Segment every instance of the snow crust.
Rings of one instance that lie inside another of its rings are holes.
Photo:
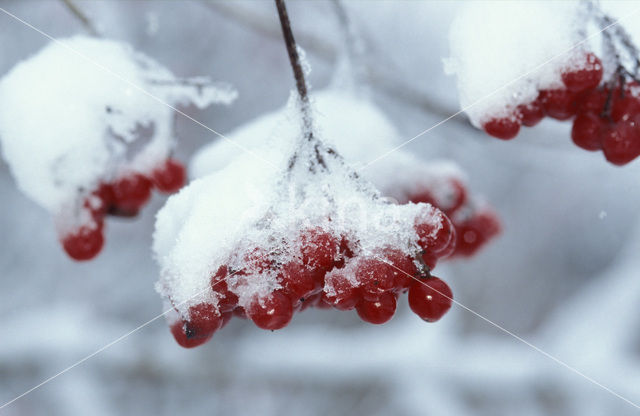
[[[586,31],[585,24],[578,1],[549,2],[536,1],[518,2],[484,1],[479,2],[466,2],[460,9],[450,29],[450,57],[445,60],[445,71],[456,76],[460,103],[474,125],[480,127],[484,121],[494,117],[509,117],[517,105],[532,102],[537,96],[539,90],[563,87],[560,72],[564,69],[578,68],[582,60],[576,59],[588,44],[572,48],[581,40],[577,33],[581,30]]]
[[[462,183],[466,183],[466,176],[456,164],[445,160],[434,160],[426,163],[405,150],[397,150],[381,159],[369,168],[364,168],[365,163],[376,158],[392,149],[400,143],[399,134],[389,119],[371,101],[350,93],[345,93],[336,89],[329,89],[312,93],[312,101],[316,110],[316,126],[326,140],[333,145],[349,164],[368,180],[384,195],[405,203],[407,195],[423,189],[430,189],[438,200],[444,199],[450,188],[450,179],[456,179]],[[286,123],[289,113],[285,108],[264,115],[238,128],[227,135],[228,140],[218,140],[202,148],[194,155],[189,166],[189,173],[192,178],[198,178],[223,168],[243,151],[231,142],[235,142],[250,149],[264,142],[264,133],[278,128],[282,135],[290,136],[295,135],[296,123]],[[275,164],[280,156],[276,151],[271,160],[269,155],[260,155]]]
[[[391,247],[412,256],[418,251],[414,222],[418,220],[433,223],[435,233],[441,227],[442,213],[428,204],[412,204],[396,205],[383,198],[373,185],[361,177],[339,157],[334,157],[327,146],[319,150],[326,165],[326,171],[309,162],[314,159],[314,149],[301,150],[298,146],[301,136],[298,108],[290,102],[284,110],[263,116],[227,136],[256,152],[265,160],[259,162],[253,154],[237,154],[236,147],[224,140],[207,147],[194,160],[191,174],[203,175],[169,199],[157,215],[153,249],[161,269],[161,278],[157,288],[163,296],[171,298],[174,305],[183,313],[192,305],[204,301],[216,304],[217,295],[209,288],[211,277],[223,264],[231,270],[244,271],[227,279],[228,288],[239,296],[239,306],[244,306],[255,296],[263,297],[279,287],[277,272],[265,272],[249,260],[266,253],[280,265],[300,258],[301,230],[320,229],[331,234],[338,241],[345,238],[355,257],[379,252],[385,247]],[[314,131],[327,143],[340,143],[339,152],[354,155],[364,139],[374,147],[390,140],[394,132],[384,118],[380,119],[372,107],[361,107],[357,124],[344,112],[347,99],[333,92],[315,95],[317,127]],[[344,118],[337,120],[331,118],[337,114]],[[296,162],[290,169],[294,153]]]
[[[168,70],[152,59],[134,50],[127,44],[109,40],[76,36],[51,43],[31,57],[17,64],[0,82],[0,140],[3,154],[20,189],[33,200],[54,214],[76,208],[78,202],[101,183],[131,171],[147,174],[170,154],[175,144],[172,109],[160,101],[173,105],[192,104],[202,109],[213,103],[231,103],[237,94],[231,88],[212,84],[206,78],[178,79]]]

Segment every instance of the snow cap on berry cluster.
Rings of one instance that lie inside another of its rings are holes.
[[[97,188],[99,183],[108,181],[128,172],[147,174],[169,155],[174,146],[173,109],[166,105],[192,104],[202,108],[214,103],[230,103],[237,93],[228,87],[214,85],[204,78],[178,79],[166,68],[123,43],[110,40],[76,36],[66,39],[53,41],[36,54],[16,65],[0,82],[0,139],[3,153],[21,190],[42,206],[56,214],[73,204],[79,196]]]
[[[430,189],[444,200],[449,189],[449,183],[452,178],[462,183],[466,182],[466,175],[455,163],[444,160],[431,161],[425,163],[406,151],[400,149],[386,154],[400,143],[398,132],[389,119],[370,101],[349,93],[329,89],[312,93],[312,101],[317,114],[315,118],[317,129],[362,176],[373,183],[383,195],[394,198],[401,202],[406,202],[407,196],[425,188]],[[286,108],[264,115],[238,128],[227,135],[228,140],[218,140],[200,149],[192,158],[189,168],[191,178],[198,178],[219,170],[223,168],[243,151],[238,145],[250,149],[264,142],[264,133],[279,128],[282,135],[290,136],[295,135],[296,123],[284,123],[288,113]],[[362,165],[382,155],[386,155],[369,168]]]
[[[265,255],[277,264],[284,264],[300,258],[304,243],[301,234],[315,229],[330,234],[336,242],[347,241],[354,256],[369,255],[389,246],[411,257],[419,252],[418,239],[414,226],[416,222],[432,224],[434,236],[442,226],[443,214],[429,204],[413,204],[397,205],[388,203],[371,184],[358,176],[341,158],[325,148],[319,150],[323,162],[315,165],[299,144],[302,139],[298,110],[290,104],[283,118],[269,136],[269,130],[255,131],[262,139],[260,145],[256,136],[252,154],[242,153],[221,169],[194,181],[168,200],[157,216],[154,238],[154,251],[161,268],[161,277],[157,287],[160,293],[171,300],[176,308],[184,315],[189,307],[202,302],[217,304],[219,296],[211,288],[211,278],[221,266],[227,266],[230,272],[226,286],[239,297],[238,305],[244,307],[256,296],[262,299],[278,288],[277,270],[263,263]],[[341,135],[349,137],[350,131],[340,131]]]
[[[584,60],[575,58],[584,53],[583,45],[575,46],[581,39],[575,35],[585,28],[580,27],[578,1],[556,2],[528,1],[524,2],[465,2],[450,29],[450,57],[445,60],[445,71],[456,75],[461,108],[467,112],[472,123],[478,127],[491,118],[512,118],[517,105],[527,104],[536,99],[539,90],[563,87],[561,72],[584,64]]]

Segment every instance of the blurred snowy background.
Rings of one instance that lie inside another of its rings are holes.
[[[236,319],[202,348],[186,351],[175,343],[161,318],[0,411],[1,415],[137,414],[142,415],[198,414],[401,415],[631,415],[640,410],[457,305],[438,324],[426,324],[410,312],[405,302],[401,302],[395,319],[381,327],[365,324],[353,313],[312,309],[296,316],[290,326],[273,334]],[[458,116],[412,142],[406,149],[423,158],[446,157],[458,162],[468,173],[473,191],[485,193],[504,221],[504,234],[473,259],[440,264],[436,270],[451,284],[457,301],[635,403],[640,403],[640,226],[638,222],[640,161],[619,169],[605,162],[602,155],[579,150],[569,140],[570,124],[547,120],[505,144],[470,127],[463,116]],[[154,215],[164,201],[158,194],[138,219],[109,221],[105,249],[97,259],[85,264],[74,263],[60,250],[50,216],[18,191],[4,163],[0,163],[0,405],[161,313],[161,302],[153,287],[158,272],[150,250]],[[204,75],[233,84],[241,94],[233,106],[186,112],[204,124],[223,133],[285,103],[293,83],[272,2],[138,1],[77,1],[107,37],[127,42],[171,69],[177,76]],[[447,34],[459,3],[444,2],[346,2],[347,10],[369,46],[369,58],[379,76],[373,88],[375,101],[408,140],[458,110],[455,80],[444,75],[441,59],[448,55]],[[311,84],[319,90],[330,81],[342,40],[335,12],[327,1],[289,3],[293,28],[312,65]],[[55,37],[66,37],[84,30],[59,0],[0,0],[0,7]],[[0,74],[44,46],[48,39],[4,13],[0,13]],[[217,137],[185,118],[178,118],[178,158],[187,161],[196,150]]]

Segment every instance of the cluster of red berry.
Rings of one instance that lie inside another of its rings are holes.
[[[584,97],[577,110],[577,116],[574,121],[571,136],[574,143],[581,148],[591,151],[602,150],[607,160],[616,165],[625,165],[640,155],[640,89],[637,82],[623,83],[624,78],[620,77],[613,86],[605,86],[592,90]]]
[[[613,80],[599,87],[603,72],[601,61],[592,53],[586,53],[583,58],[584,62],[575,69],[567,70],[561,73],[564,88],[540,91],[536,100],[528,104],[518,106],[510,116],[501,118],[492,118],[483,124],[484,130],[490,135],[505,140],[513,139],[518,133],[521,125],[534,126],[546,115],[558,120],[567,120],[573,118],[572,141],[581,148],[592,151],[602,150],[607,160],[615,165],[624,165],[640,155],[640,96],[637,83],[633,81],[626,83],[624,73],[617,71]]]
[[[438,177],[436,186],[425,186],[407,193],[406,200],[416,203],[429,203],[440,209],[452,222],[454,230],[454,237],[456,242],[448,254],[438,257],[443,258],[468,257],[473,255],[489,241],[500,233],[501,228],[497,214],[489,207],[474,203],[469,196],[469,192],[464,183],[454,176],[449,177],[445,175]],[[432,269],[436,266],[437,258],[425,253],[422,260]]]
[[[154,187],[162,193],[173,193],[179,190],[184,184],[186,176],[184,167],[181,163],[173,159],[167,159],[162,165],[158,167],[148,176],[133,172],[110,183],[103,183],[82,201],[83,209],[90,213],[91,220],[84,224],[60,236],[61,243],[67,254],[75,260],[82,261],[94,258],[101,250],[104,243],[103,231],[105,215],[130,217],[136,216],[141,208],[147,203],[151,196],[151,191]]]
[[[436,209],[425,205],[424,209],[440,218],[440,222],[434,224],[433,220],[420,220],[418,215],[414,225],[420,250],[412,256],[391,248],[381,248],[373,253],[360,249],[357,242],[350,242],[346,237],[338,237],[319,228],[307,230],[299,236],[300,252],[294,259],[282,264],[276,255],[257,250],[242,259],[247,269],[234,270],[222,265],[210,280],[216,303],[203,302],[190,307],[186,316],[172,323],[171,331],[178,343],[187,349],[205,343],[234,316],[251,319],[258,328],[273,330],[285,327],[291,320],[294,313],[310,307],[350,310],[355,309],[362,320],[375,324],[385,323],[395,314],[397,297],[408,289],[410,308],[424,320],[432,322],[442,317],[452,305],[452,292],[445,282],[430,275],[430,269],[420,261],[425,252],[436,258],[451,253],[455,244],[454,229],[448,218]],[[247,280],[255,277],[256,273],[277,275],[278,288],[265,296],[253,295],[250,301],[240,305],[238,296]]]

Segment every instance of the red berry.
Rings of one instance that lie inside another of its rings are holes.
[[[383,294],[395,288],[395,276],[397,271],[389,264],[377,258],[367,258],[359,261],[356,273],[356,280],[360,283],[362,292],[362,297],[368,300],[374,300],[378,298]]]
[[[317,273],[305,266],[297,262],[293,261],[282,266],[281,277],[281,283],[290,296],[293,303],[297,303],[300,298],[304,298],[311,294],[317,287]]]
[[[280,292],[275,291],[270,295],[261,299],[255,298],[249,306],[246,312],[250,319],[260,328],[268,330],[275,330],[283,328],[291,321],[293,313],[293,308],[291,302],[287,296]]]
[[[579,113],[592,113],[596,115],[601,115],[604,109],[608,97],[609,91],[606,87],[602,88],[596,89],[581,94],[577,100],[578,110]]]
[[[363,321],[373,324],[382,324],[390,320],[394,315],[396,308],[396,296],[393,292],[388,292],[383,294],[375,300],[371,301],[364,299],[357,305],[356,309],[358,314]]]
[[[421,220],[421,216],[417,218],[414,227],[418,237],[418,244],[426,251],[434,254],[438,254],[448,248],[451,240],[454,235],[454,228],[451,222],[447,216],[441,213],[440,214],[440,224],[433,224],[433,222],[429,221],[432,217],[425,220]]]
[[[200,303],[189,308],[188,312],[189,318],[184,322],[185,326],[185,332],[188,338],[205,338],[209,337],[222,326],[223,320],[222,316],[218,310],[214,305],[206,303]]]
[[[322,294],[322,299],[325,303],[330,305],[339,310],[350,310],[355,307],[359,299],[359,293],[358,289],[346,276],[343,270],[337,269],[327,274],[325,278],[326,282],[325,286],[325,290]]]
[[[454,255],[466,256],[470,256],[476,252],[485,243],[500,232],[500,225],[496,216],[493,212],[487,211],[482,211],[458,225],[456,247]]]
[[[598,116],[592,113],[582,113],[577,116],[573,122],[573,125],[571,133],[571,138],[576,145],[586,150],[593,151],[599,150],[602,146],[601,140],[602,136],[602,132],[605,126],[604,121]]]
[[[421,255],[424,264],[431,270],[435,269],[436,265],[437,265],[438,257],[434,255],[435,254],[428,252],[426,252]]]
[[[106,213],[107,213],[113,202],[113,191],[110,185],[103,183],[85,199],[84,206],[90,210],[94,219],[98,220],[103,218]]]
[[[228,274],[228,270],[226,266],[221,266],[216,273],[211,279],[211,289],[218,295],[217,302],[218,300],[217,307],[222,313],[232,311],[236,308],[238,301],[238,297],[228,289],[228,285],[226,279]]]
[[[329,233],[319,228],[314,228],[303,233],[301,237],[302,248],[301,248],[303,263],[308,266],[314,268],[319,268],[325,270],[330,270],[334,265],[340,244],[338,240]]]
[[[640,155],[640,138],[638,126],[634,123],[623,121],[609,128],[604,135],[602,147],[607,160],[613,164],[618,165],[623,165],[631,161]]]
[[[614,101],[611,112],[611,116],[612,120],[616,122],[621,121],[630,121],[628,120],[639,121],[637,118],[640,114],[640,100],[636,97],[630,95],[626,95],[625,97]]]
[[[102,221],[91,225],[82,226],[66,235],[62,239],[62,245],[67,254],[73,259],[79,261],[85,261],[94,258],[101,250],[104,244],[104,240],[102,226]]]
[[[193,348],[203,344],[210,340],[214,333],[212,333],[207,336],[203,337],[189,337],[187,334],[185,322],[179,321],[171,325],[170,330],[176,341],[179,345],[185,348]]]
[[[561,74],[562,80],[565,85],[570,91],[577,92],[597,87],[602,78],[603,72],[603,67],[599,58],[592,53],[586,53],[584,59],[584,63],[577,69],[573,69],[566,71]]]
[[[435,276],[424,280],[414,282],[410,288],[408,298],[409,305],[413,312],[426,321],[430,322],[434,322],[438,320],[450,309],[453,299],[453,295],[448,285],[443,281]]]
[[[394,277],[394,288],[397,290],[402,290],[408,288],[416,275],[419,273],[413,258],[405,254],[398,250],[388,249],[383,253],[383,257],[392,265],[391,270]]]
[[[150,198],[151,194],[151,182],[145,177],[139,174],[131,174],[120,179],[112,184],[113,198],[113,206],[109,212],[109,214],[120,216],[135,216]]]
[[[540,92],[539,98],[541,101],[546,114],[550,117],[560,120],[567,120],[576,114],[577,106],[574,93],[566,89],[555,89],[553,90],[544,90]]]
[[[163,165],[153,171],[151,177],[154,186],[160,191],[166,193],[172,193],[176,192],[184,185],[186,177],[184,166],[179,162],[173,159],[167,159]]]
[[[512,139],[517,136],[520,128],[520,122],[514,117],[505,117],[503,118],[493,118],[484,123],[482,126],[486,133],[494,137],[504,140],[508,140]]]
[[[530,127],[534,126],[540,122],[545,116],[544,110],[541,102],[537,99],[527,104],[518,105],[517,110],[521,117],[521,121],[523,125]]]

